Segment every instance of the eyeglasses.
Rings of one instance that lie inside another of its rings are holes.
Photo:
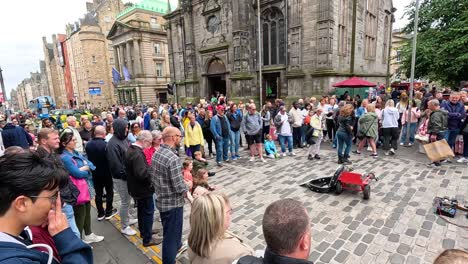
[[[47,197],[48,196],[28,196],[31,198],[35,198],[39,199],[37,198],[49,199],[52,204],[56,204],[55,203],[58,198],[58,196],[59,192],[57,192],[51,196]]]

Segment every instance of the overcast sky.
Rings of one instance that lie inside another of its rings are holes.
[[[85,0],[20,0],[4,1],[2,0],[0,6],[0,66],[3,70],[3,75],[8,97],[9,99],[11,89],[15,88],[23,79],[29,77],[30,72],[39,70],[39,63],[44,57],[42,42],[42,37],[46,36],[48,41],[51,42],[51,34],[65,33],[65,25],[70,22],[74,22],[85,15],[86,9]],[[395,28],[399,28],[405,25],[406,21],[402,20],[401,17],[405,6],[409,4],[412,0],[393,0],[395,8],[397,8]],[[122,2],[139,2],[139,0],[125,0]],[[171,0],[173,7],[179,0]]]

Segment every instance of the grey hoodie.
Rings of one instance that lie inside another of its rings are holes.
[[[247,114],[242,121],[242,127],[244,132],[248,135],[256,135],[259,133],[263,126],[263,121],[260,114],[257,111],[254,115],[250,115],[250,113]]]
[[[114,133],[112,137],[109,141],[107,145],[107,157],[109,164],[110,173],[114,179],[120,179],[126,181],[127,177],[125,170],[124,165],[125,156],[129,146],[129,142],[127,141],[126,130],[129,122],[119,118],[114,120],[113,124]]]

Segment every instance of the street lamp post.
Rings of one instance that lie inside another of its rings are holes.
[[[407,110],[408,112],[408,117],[406,120],[406,128],[405,143],[409,143],[411,119],[412,109],[412,108],[411,104],[413,100],[414,82],[414,76],[416,59],[416,55],[417,35],[418,29],[419,7],[419,0],[415,0],[415,10],[414,27],[413,31],[412,50],[412,54],[410,84],[408,108]]]
[[[262,52],[261,33],[261,19],[260,0],[257,0],[257,5],[258,25],[258,47],[259,59],[258,63],[259,71],[259,90],[260,96],[259,100],[260,104],[259,106],[261,109],[262,105],[262,97],[263,93],[262,84]]]

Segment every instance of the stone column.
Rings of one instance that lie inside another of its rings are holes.
[[[138,74],[141,74],[142,72],[141,63],[142,65],[141,58],[139,43],[138,39],[133,39],[133,45],[134,49],[133,50],[135,61],[135,66],[134,64],[135,71],[134,75]]]
[[[132,62],[131,50],[130,43],[128,40],[126,43],[126,53],[127,63],[127,67],[129,71],[133,78],[134,72]]]

